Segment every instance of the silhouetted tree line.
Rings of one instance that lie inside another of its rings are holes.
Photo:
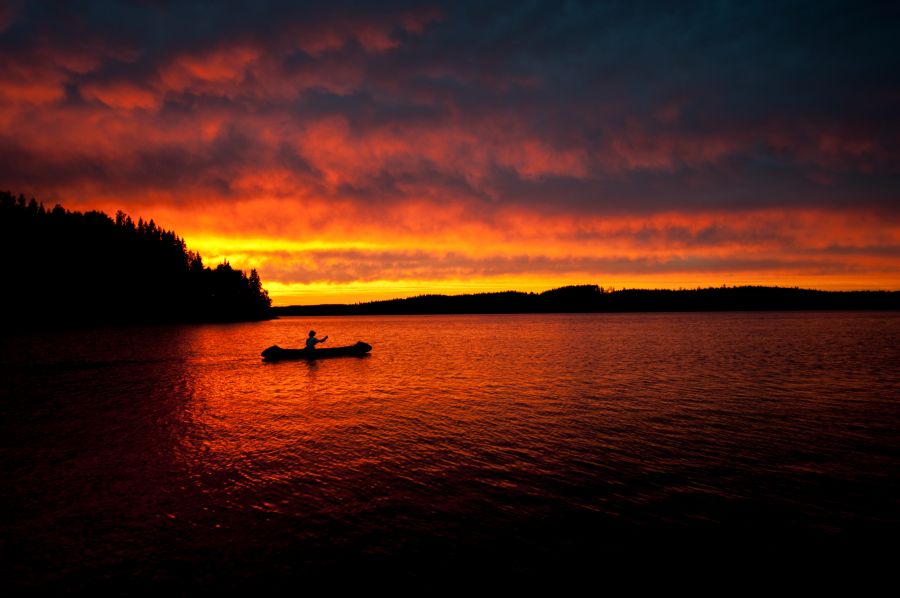
[[[255,269],[248,275],[224,263],[212,268],[204,267],[201,256],[187,249],[183,240],[172,231],[163,230],[151,220],[135,222],[120,210],[113,219],[99,211],[79,212],[66,210],[58,205],[49,210],[35,200],[0,191],[0,263],[5,281],[2,293],[2,316],[7,326],[73,323],[237,321],[271,318],[271,302]]]
[[[274,311],[280,315],[352,315],[562,313],[685,311],[823,310],[900,310],[900,292],[876,291],[850,291],[834,292],[792,288],[753,286],[711,288],[687,290],[640,290],[632,289],[615,291],[595,285],[580,285],[559,288],[540,293],[528,293],[511,291],[453,296],[439,295],[425,295],[409,298],[344,305],[336,304],[309,306],[275,307]]]

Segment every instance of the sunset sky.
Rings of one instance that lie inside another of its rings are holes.
[[[528,291],[588,283],[611,287],[670,288],[743,284],[785,285],[829,289],[900,289],[900,17],[893,3],[841,2],[297,2],[142,2],[0,2],[0,188],[72,209],[122,210],[174,230],[212,266],[226,258],[237,268],[257,268],[276,305],[358,301],[431,292],[452,293],[514,289]]]

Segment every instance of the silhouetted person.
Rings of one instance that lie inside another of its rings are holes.
[[[320,339],[315,337],[316,332],[313,330],[311,330],[307,339],[306,340],[306,350],[314,350],[316,344],[324,342],[328,339],[327,334],[324,338]]]

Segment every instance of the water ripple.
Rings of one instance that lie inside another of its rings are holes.
[[[85,566],[113,577],[137,574],[167,580],[174,559],[217,577],[219,560],[265,570],[327,570],[331,563],[413,561],[427,553],[456,564],[501,551],[516,563],[630,545],[634,538],[684,538],[704,531],[734,539],[843,537],[853,533],[891,534],[900,524],[900,317],[895,314],[773,314],[705,314],[331,318],[316,321],[288,318],[265,323],[62,332],[5,340],[0,355],[5,479],[13,480],[6,497],[17,515],[3,517],[3,534],[22,545],[17,566],[26,576],[66,578]],[[311,326],[339,345],[365,340],[375,347],[369,358],[262,364],[258,352],[269,345],[298,346]]]

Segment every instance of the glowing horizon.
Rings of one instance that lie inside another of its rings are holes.
[[[372,7],[338,3],[305,6],[237,4],[219,12],[188,2],[159,6],[137,3],[124,11],[104,2],[73,4],[63,16],[41,3],[22,2],[0,11],[0,187],[70,209],[123,211],[173,230],[211,266],[226,259],[238,269],[256,268],[276,305],[363,301],[431,293],[453,294],[502,290],[540,291],[575,283],[617,288],[683,288],[751,284],[841,290],[900,290],[900,114],[900,54],[887,21],[865,11],[779,11],[779,32],[753,26],[773,17],[762,6],[711,7],[703,3],[635,12],[607,5],[404,3]]]

